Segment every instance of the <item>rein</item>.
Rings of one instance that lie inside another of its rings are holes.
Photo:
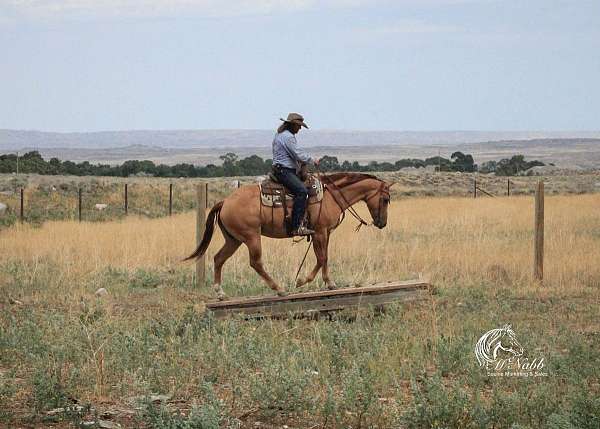
[[[354,207],[350,204],[344,195],[340,187],[336,185],[332,180],[327,179],[327,184],[331,185],[338,191],[344,202],[347,207],[348,212],[356,219],[360,222],[355,229],[355,232],[358,232],[363,225],[369,225],[358,213]],[[378,218],[381,213],[381,208],[383,201],[383,189],[385,184],[386,183],[382,181],[380,186],[374,195],[379,193],[380,195],[378,214]],[[345,210],[336,197],[334,192],[330,192],[336,204],[342,209],[342,215],[345,215]],[[328,176],[323,175],[317,166],[315,166],[315,170],[319,179],[324,183],[326,181],[322,179]],[[365,201],[373,197],[365,198]],[[387,193],[388,198],[390,193]]]
[[[340,187],[339,187],[331,180],[327,180],[327,183],[335,187],[346,204],[348,210],[359,222],[354,232],[358,232],[363,225],[369,225],[356,211],[346,198],[343,193]],[[370,197],[365,197],[365,201],[378,194],[380,195],[378,213],[378,220],[380,220],[381,212],[381,208],[383,203],[384,193],[385,193],[389,199],[389,192],[384,191],[385,182],[381,181],[381,184],[377,191]],[[298,268],[293,282],[296,283],[301,270],[305,262],[309,250],[314,241],[310,240],[310,236],[307,238],[308,244],[303,258]],[[337,223],[336,227],[340,225],[344,220],[346,211],[336,198],[334,192],[330,192],[336,204],[342,209],[341,218]],[[319,180],[324,184],[326,181],[322,179],[325,177],[317,166],[315,166],[315,171]],[[317,220],[320,218],[323,201],[320,201],[319,212]],[[297,243],[295,240],[293,243]]]

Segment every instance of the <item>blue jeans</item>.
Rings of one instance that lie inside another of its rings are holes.
[[[304,215],[306,209],[308,197],[308,190],[298,176],[295,169],[284,167],[274,167],[274,173],[277,178],[290,192],[294,197],[292,213],[292,229],[294,230],[298,228]]]

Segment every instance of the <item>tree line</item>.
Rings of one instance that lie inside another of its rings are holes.
[[[204,167],[186,163],[172,165],[158,164],[148,160],[129,160],[120,165],[92,164],[87,161],[77,163],[70,161],[62,161],[56,158],[45,161],[38,151],[32,151],[18,157],[14,154],[0,154],[0,173],[16,173],[18,164],[19,172],[47,175],[104,176],[126,177],[131,176],[176,177],[222,177],[264,175],[271,171],[272,160],[254,155],[240,159],[236,154],[230,152],[220,156],[221,165],[209,164]],[[372,161],[366,164],[346,160],[340,163],[336,156],[322,156],[319,169],[324,172],[338,171],[371,172],[397,171],[407,167],[422,168],[433,166],[436,171],[493,173],[506,176],[515,175],[534,166],[544,166],[540,161],[525,161],[523,154],[498,161],[488,161],[479,168],[471,155],[455,152],[448,158],[437,156],[423,159],[402,159],[395,162],[382,162]]]

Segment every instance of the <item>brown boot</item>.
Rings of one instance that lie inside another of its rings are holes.
[[[290,233],[294,236],[303,236],[312,235],[316,232],[314,230],[310,229],[303,225],[301,225]]]

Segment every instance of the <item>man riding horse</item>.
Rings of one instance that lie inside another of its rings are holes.
[[[303,224],[308,198],[308,190],[299,176],[299,172],[303,164],[312,164],[318,166],[319,160],[312,158],[298,146],[295,135],[300,131],[301,127],[309,128],[304,121],[303,116],[297,113],[290,113],[286,119],[281,118],[282,124],[278,129],[272,143],[273,157],[273,172],[278,181],[286,187],[294,197],[292,212],[292,229],[291,234],[295,236],[302,236],[311,235],[316,232]]]
[[[305,125],[302,116],[291,113],[285,121],[273,140],[274,164],[280,165],[278,176],[283,183],[298,195],[294,202],[295,233],[312,233],[312,245],[316,259],[314,267],[308,274],[297,278],[296,287],[300,287],[313,281],[320,270],[325,286],[330,289],[335,289],[336,285],[330,275],[328,265],[328,247],[330,235],[340,224],[346,210],[364,225],[368,223],[351,207],[360,201],[364,202],[373,220],[372,224],[380,229],[386,226],[391,187],[393,183],[388,183],[370,174],[345,172],[319,176],[325,186],[321,200],[306,207],[306,189],[296,174],[297,163],[318,163],[298,149],[294,135]],[[224,199],[214,204],[206,217],[205,231],[200,243],[187,260],[201,257],[207,252],[216,224],[221,229],[224,239],[223,246],[214,254],[214,289],[219,300],[225,299],[226,295],[222,288],[222,267],[243,243],[248,249],[250,265],[272,290],[282,297],[288,292],[267,273],[262,257],[261,236],[281,239],[290,237],[284,222],[285,209],[264,210],[261,198],[261,184],[241,186]],[[301,229],[300,222],[304,208],[308,212],[313,230]]]

